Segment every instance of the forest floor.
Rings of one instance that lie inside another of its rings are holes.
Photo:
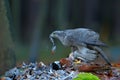
[[[112,66],[110,66],[106,64],[87,63],[81,62],[81,60],[76,60],[72,61],[68,58],[63,58],[58,61],[55,61],[51,63],[48,65],[46,65],[42,62],[36,63],[38,62],[34,63],[31,63],[27,64],[23,62],[23,64],[18,65],[12,69],[11,69],[4,74],[4,78],[3,76],[0,80],[24,80],[22,79],[27,80],[85,80],[83,79],[88,80],[94,80],[92,79],[97,80],[120,80],[120,64],[116,63],[118,64],[112,64]],[[83,75],[84,72],[85,75],[81,77],[80,75]],[[88,74],[88,75],[86,74],[87,72]],[[79,73],[79,77],[78,75]]]

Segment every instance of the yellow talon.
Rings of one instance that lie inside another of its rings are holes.
[[[81,60],[77,59],[75,59],[74,62],[76,64],[80,64],[81,62]]]

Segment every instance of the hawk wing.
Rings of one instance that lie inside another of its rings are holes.
[[[90,44],[89,45],[101,46],[105,46],[105,44],[99,40],[99,34],[89,29],[82,28],[79,28],[75,29],[67,30],[65,31],[67,35],[66,34],[65,40],[69,42],[67,43],[73,46],[80,45]]]

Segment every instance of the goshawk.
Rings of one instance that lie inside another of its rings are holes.
[[[88,62],[96,59],[98,54],[99,53],[107,63],[107,64],[111,65],[107,57],[100,47],[100,46],[104,46],[103,47],[107,45],[105,44],[99,40],[99,34],[96,32],[90,29],[84,28],[77,28],[75,29],[71,29],[55,31],[51,33],[49,37],[50,37],[51,42],[52,42],[54,47],[53,48],[53,52],[56,48],[55,44],[54,41],[53,37],[54,38],[59,39],[61,43],[65,46],[68,46],[72,48],[73,55],[75,58],[79,58],[83,60],[84,61]]]

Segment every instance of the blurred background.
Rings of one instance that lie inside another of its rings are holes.
[[[67,57],[70,52],[70,48],[65,48],[60,42],[56,40],[57,49],[55,54],[51,56],[51,51],[52,45],[49,39],[49,35],[52,31],[57,30],[61,30],[73,28],[81,28],[79,27],[89,28],[99,33],[100,33],[100,39],[104,42],[109,46],[108,48],[104,48],[105,52],[112,62],[119,62],[120,58],[120,28],[120,0],[0,0],[0,74],[1,74],[5,71],[17,65],[23,64],[21,63],[24,62],[36,62],[42,61],[47,64],[56,60]]]

